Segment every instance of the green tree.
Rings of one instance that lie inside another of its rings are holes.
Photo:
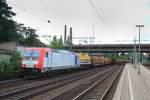
[[[11,41],[16,39],[17,34],[15,28],[16,30],[16,24],[12,19],[13,16],[15,16],[15,13],[11,11],[12,8],[8,6],[8,3],[7,5],[6,0],[0,0],[0,42]]]
[[[58,40],[58,47],[59,49],[63,49],[63,43],[62,34]]]
[[[6,2],[6,0],[0,0],[0,42],[13,41],[17,41],[19,44],[27,46],[41,46],[41,44],[44,44],[37,38],[40,37],[36,34],[36,30],[32,28],[28,27],[25,27],[24,24],[19,24],[16,22],[12,20],[12,17],[16,15],[15,13],[11,11],[12,9]]]
[[[50,47],[54,49],[57,49],[57,36],[54,36],[53,39],[50,44]]]
[[[25,31],[27,32],[25,32],[26,36],[25,39],[24,44],[28,46],[38,46],[38,43],[41,41],[37,38],[40,37],[36,34],[36,30],[33,29],[28,27]]]
[[[8,6],[8,3],[7,5],[6,0],[0,0],[0,6],[1,4],[0,9],[0,18],[3,19],[1,18],[8,19],[13,17],[11,16],[15,16],[15,13],[11,11],[12,8]]]
[[[26,27],[22,24],[18,24],[17,29],[17,33],[19,33],[18,37],[17,35],[18,38],[17,39],[19,44],[26,46],[41,46],[42,42],[38,39],[40,37],[36,34],[36,30],[32,28],[28,27]]]
[[[62,37],[61,35],[59,39],[57,39],[57,36],[54,36],[52,41],[51,42],[49,47],[55,49],[63,49],[63,42]]]
[[[21,23],[17,24],[16,31],[17,33],[16,40],[18,43],[19,44],[23,44],[25,39],[23,32],[25,32],[23,30],[23,26],[25,29],[24,24],[19,24]]]

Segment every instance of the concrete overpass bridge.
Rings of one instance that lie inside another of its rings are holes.
[[[82,51],[80,52],[95,53],[124,53],[133,52],[134,48],[134,44],[95,44],[93,45],[73,45],[73,51],[77,52]],[[141,52],[144,53],[150,53],[150,44],[141,44]],[[69,46],[64,47],[69,50]],[[138,51],[138,43],[136,46],[136,47]]]

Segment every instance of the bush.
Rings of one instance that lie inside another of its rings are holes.
[[[20,64],[21,60],[20,58],[21,58],[19,53],[17,52],[13,52],[15,53],[12,53],[10,60],[8,59],[2,59],[0,62],[0,80],[9,79],[14,78],[18,78],[16,77],[22,76],[22,71],[20,67],[21,62]]]
[[[0,79],[4,79],[8,77],[10,77],[10,74],[9,69],[10,71],[9,65],[10,67],[10,61],[7,59],[2,59],[0,63]]]

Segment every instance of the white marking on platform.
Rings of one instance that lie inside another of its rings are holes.
[[[131,80],[130,73],[129,72],[129,68],[128,67],[130,66],[127,67],[128,71],[129,83],[129,87],[131,100],[134,100],[133,90]]]

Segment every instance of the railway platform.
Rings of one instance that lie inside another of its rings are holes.
[[[150,100],[150,70],[145,67],[142,65],[140,65],[140,68],[141,73],[139,75],[138,72],[138,68],[139,66],[135,67],[131,64],[127,63],[129,64],[126,64],[121,77],[117,88],[113,98],[113,100]]]

